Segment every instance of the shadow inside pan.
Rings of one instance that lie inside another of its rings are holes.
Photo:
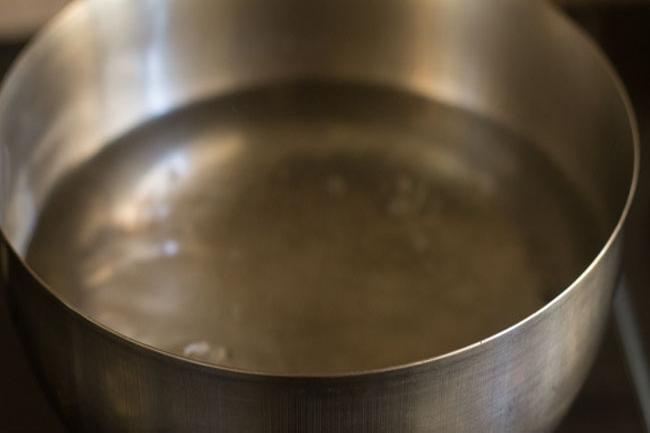
[[[534,312],[578,276],[603,242],[587,206],[551,162],[532,144],[472,114],[397,90],[348,84],[291,83],[247,91],[203,102],[154,120],[124,135],[58,183],[43,209],[29,247],[27,262],[60,294],[85,313],[118,332],[161,349],[223,366],[277,373],[335,373],[387,367],[439,355],[485,338]]]

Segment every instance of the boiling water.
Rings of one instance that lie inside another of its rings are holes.
[[[330,373],[387,367],[438,355],[488,337],[533,313],[575,278],[594,255],[598,244],[588,211],[563,177],[532,145],[474,115],[399,91],[350,85],[305,83],[265,88],[215,99],[174,112],[128,133],[61,180],[45,204],[29,247],[28,262],[62,297],[104,325],[151,346],[188,357],[241,369],[300,374]]]

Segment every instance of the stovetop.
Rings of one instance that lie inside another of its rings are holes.
[[[650,348],[650,315],[645,312],[650,306],[650,269],[647,265],[650,254],[650,173],[646,170],[642,172],[638,197],[630,217],[625,265],[626,291],[617,293],[617,316],[612,315],[608,332],[597,360],[583,389],[558,431],[560,433],[595,433],[604,432],[650,433],[650,390],[649,367],[643,346]],[[594,6],[589,2],[576,2],[577,6],[568,7],[569,14],[599,41],[619,71],[628,89],[637,113],[642,141],[642,167],[648,167],[650,163],[650,113],[650,2],[638,2],[631,4],[624,2]],[[0,431],[7,433],[66,433],[65,429],[45,399],[28,365],[9,319],[4,297],[0,296],[0,345],[4,350],[0,357]],[[0,43],[0,77],[24,44],[20,41],[11,43]]]

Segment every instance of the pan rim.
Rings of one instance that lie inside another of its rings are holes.
[[[636,116],[626,88],[614,67],[598,44],[580,27],[575,24],[555,5],[544,2],[544,6],[553,14],[555,19],[571,29],[575,36],[579,37],[609,77],[624,107],[632,143],[632,171],[626,198],[615,225],[597,254],[575,279],[550,301],[521,320],[485,338],[452,351],[430,357],[396,365],[371,369],[336,372],[310,373],[270,372],[262,370],[245,369],[205,362],[179,355],[144,343],[122,334],[99,322],[91,316],[79,310],[57,293],[27,264],[25,260],[16,250],[5,233],[4,227],[0,226],[0,237],[4,245],[36,284],[75,317],[85,322],[95,331],[108,338],[114,339],[143,354],[160,357],[164,360],[204,369],[208,372],[264,379],[326,379],[351,378],[398,373],[417,368],[429,366],[472,354],[484,345],[497,341],[534,321],[563,302],[595,269],[609,252],[620,237],[634,200],[638,184],[640,165],[640,141]],[[21,51],[9,69],[0,87],[0,104],[2,104],[14,77],[25,67],[34,51],[61,25],[66,21],[72,19],[86,7],[84,0],[75,0],[60,11]]]

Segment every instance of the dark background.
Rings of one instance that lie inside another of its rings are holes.
[[[650,162],[650,2],[618,3],[595,5],[589,1],[566,8],[569,14],[597,39],[617,68],[627,87],[637,113],[642,144],[642,167],[648,167]],[[650,386],[633,380],[629,364],[629,355],[624,352],[619,331],[613,319],[599,356],[584,388],[558,431],[562,433],[603,432],[649,433],[644,427],[640,403],[634,386]],[[0,433],[65,433],[64,428],[45,399],[29,368],[10,321],[4,294],[0,289],[0,389]],[[625,266],[630,298],[634,312],[625,312],[638,318],[637,340],[650,346],[650,216],[650,173],[643,168],[638,198],[630,216]],[[24,41],[0,42],[0,77],[23,46]]]

